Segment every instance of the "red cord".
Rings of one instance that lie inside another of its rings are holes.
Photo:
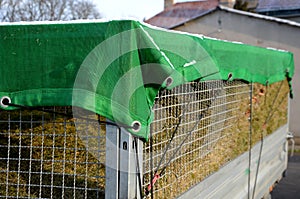
[[[148,185],[146,192],[146,194],[149,194],[150,191],[156,182],[160,177],[160,175],[159,174],[155,174],[153,179],[152,180],[151,184]]]

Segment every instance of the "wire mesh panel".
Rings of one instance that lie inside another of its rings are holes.
[[[251,84],[241,81],[219,81],[192,82],[179,86],[171,90],[162,91],[157,97],[154,108],[154,120],[151,126],[151,132],[150,141],[144,145],[144,160],[143,164],[144,174],[144,180],[143,187],[147,196],[155,198],[173,198],[180,195],[218,170],[227,163],[245,152],[249,152],[249,165],[251,161],[251,150],[253,145],[283,125],[287,123],[287,105],[289,88],[286,81],[282,81],[271,85],[264,86],[260,84]],[[248,184],[249,193],[252,186],[256,186]],[[257,159],[260,157],[252,157]]]
[[[167,198],[177,196],[206,177],[232,158],[230,154],[231,144],[227,142],[229,136],[232,140],[232,127],[239,119],[240,106],[248,105],[250,89],[249,85],[239,81],[226,82],[222,81],[207,81],[205,82],[193,82],[182,85],[171,90],[163,92],[158,96],[154,107],[155,119],[151,126],[152,133],[150,142],[144,146],[144,189],[152,194],[156,198]],[[154,179],[158,179],[155,184],[151,183]],[[248,118],[243,114],[244,120]]]
[[[100,125],[96,115],[88,112],[83,112],[84,117],[75,119],[72,115],[72,108],[68,107],[44,107],[43,110],[26,110],[4,111],[0,111],[0,198],[7,198],[104,198],[105,182],[105,126]]]

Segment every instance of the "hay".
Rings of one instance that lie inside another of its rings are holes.
[[[198,127],[199,130],[193,133],[185,146],[183,146],[175,160],[167,167],[163,177],[156,182],[154,189],[154,198],[174,198],[186,191],[194,185],[200,182],[229,162],[250,149],[250,123],[249,118],[252,113],[252,131],[251,138],[253,146],[264,137],[270,134],[287,122],[288,85],[285,81],[281,86],[281,82],[266,87],[258,84],[254,84],[252,98],[252,112],[250,109],[250,100],[249,85],[236,89],[234,84],[226,86],[226,110],[232,110],[226,113],[226,121],[222,124],[227,128],[221,129],[220,133],[213,135],[216,137],[205,137],[206,134],[212,130],[207,127],[204,126],[210,123],[206,121],[201,121]],[[157,141],[163,146],[171,136],[164,131],[153,138],[154,146]],[[153,167],[158,166],[154,164],[159,160],[162,146],[160,146],[160,151],[155,151],[158,149],[154,147],[154,152],[156,156]],[[145,182],[144,187],[150,182],[151,177],[149,172],[144,175]],[[148,161],[144,161],[144,166],[148,172],[150,166]],[[244,93],[239,95],[230,95],[234,93]],[[144,157],[149,158],[149,154],[145,154]],[[204,147],[208,142],[211,146]],[[246,84],[242,82],[237,82],[237,84]],[[217,114],[211,110],[210,114]],[[216,131],[219,127],[212,129]],[[185,132],[180,130],[179,134]],[[267,119],[267,125],[264,124]],[[160,134],[164,134],[163,138]],[[280,92],[277,94],[280,87]]]

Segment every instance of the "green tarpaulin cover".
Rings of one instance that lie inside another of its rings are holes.
[[[52,22],[40,23],[5,23],[0,25],[0,98],[8,97],[12,104],[34,107],[39,106],[77,106],[100,114],[117,123],[135,127],[127,129],[134,134],[144,138],[148,138],[148,129],[153,117],[151,109],[154,103],[154,99],[160,89],[168,89],[186,82],[195,80],[228,79],[240,79],[250,82],[257,82],[263,84],[269,84],[286,79],[291,80],[294,70],[293,55],[289,52],[246,45],[238,43],[223,41],[192,34],[169,31],[156,28],[135,20],[118,20],[105,22],[97,21]],[[10,110],[16,108],[3,103],[1,109]]]

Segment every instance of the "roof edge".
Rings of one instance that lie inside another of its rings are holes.
[[[169,29],[172,29],[180,26],[188,22],[196,19],[200,17],[204,16],[213,12],[217,10],[218,10],[218,6],[216,6],[216,7],[206,11],[205,13],[202,13],[194,17],[190,18],[185,21],[169,27]]]
[[[254,13],[238,10],[224,6],[220,5],[218,5],[218,8],[221,10],[233,13],[247,16],[256,18],[263,19],[276,22],[279,23],[281,23],[293,26],[300,27],[300,23],[293,21],[285,19],[278,18]]]
[[[97,23],[101,23],[115,21],[126,21],[126,20],[130,21],[134,21],[141,22],[142,20],[137,19],[133,17],[117,17],[115,18],[109,18],[91,19],[84,19],[70,20],[62,21],[64,20],[56,21],[26,21],[8,22],[1,22],[0,24],[0,28],[1,26],[14,25],[48,25],[73,24],[78,24]]]
[[[300,5],[299,7],[295,7],[287,9],[288,8],[272,8],[268,9],[264,8],[256,8],[255,11],[258,12],[270,12],[277,11],[275,12],[288,11],[293,11],[298,10],[300,9]]]

